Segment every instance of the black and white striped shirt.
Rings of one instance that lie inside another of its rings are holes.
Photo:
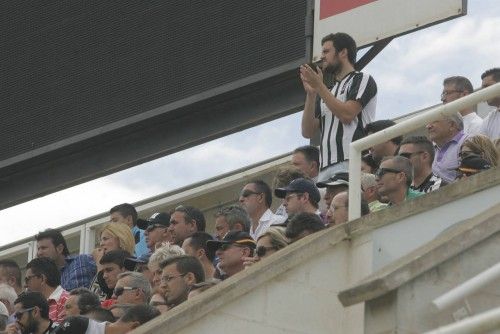
[[[320,121],[321,136],[320,157],[320,168],[323,169],[336,163],[349,159],[349,143],[365,136],[363,129],[368,124],[374,121],[375,117],[377,88],[375,81],[370,75],[361,72],[353,71],[347,75],[340,81],[335,81],[331,92],[337,99],[343,102],[351,100],[357,101],[362,105],[362,110],[352,122],[348,125],[342,124],[338,118],[334,115],[326,105],[323,100],[318,100],[316,111],[316,116]]]

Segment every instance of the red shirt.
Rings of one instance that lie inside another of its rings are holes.
[[[52,293],[47,300],[49,305],[49,319],[56,323],[60,324],[64,321],[65,315],[65,304],[70,294],[59,285]]]

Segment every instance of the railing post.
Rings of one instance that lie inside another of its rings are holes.
[[[361,157],[361,151],[357,150],[356,145],[351,144],[349,148],[349,196],[348,215],[349,221],[359,218],[361,215]]]

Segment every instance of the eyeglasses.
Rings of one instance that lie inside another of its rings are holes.
[[[35,309],[35,307],[31,307],[29,308],[15,312],[14,314],[14,318],[16,319],[20,319],[24,313],[31,311]]]
[[[167,228],[167,226],[160,224],[151,224],[153,225],[148,225],[146,229],[146,231],[150,232],[154,230],[156,228]]]
[[[259,257],[264,257],[268,251],[273,250],[277,250],[276,247],[272,247],[258,246],[256,249],[256,255]]]
[[[242,197],[246,198],[252,195],[258,195],[262,193],[260,192],[255,192],[251,190],[245,189],[247,190],[243,190],[240,194],[240,197]]]
[[[291,193],[293,194],[286,195],[284,199],[284,200],[288,202],[291,198],[295,197],[299,197],[303,195],[303,193]]]
[[[464,91],[462,90],[451,90],[447,91],[443,91],[441,94],[441,98],[445,98],[444,97],[453,93],[460,93]]]
[[[129,287],[125,286],[123,287],[118,287],[113,290],[113,294],[118,297],[124,293],[124,291],[129,291],[139,289],[138,287]]]
[[[462,160],[468,157],[475,156],[480,156],[471,151],[460,151],[459,154],[459,158]]]
[[[161,278],[161,282],[166,283],[168,283],[174,279],[177,278],[185,276],[188,273],[183,273],[185,274],[181,274],[177,276],[162,276]]]
[[[397,155],[407,158],[408,159],[409,159],[414,155],[424,153],[424,151],[418,151],[416,152],[402,152]]]
[[[29,276],[26,276],[24,279],[24,281],[26,284],[30,282],[31,279],[35,277],[39,277],[41,275],[33,275]]]
[[[389,173],[401,173],[401,171],[395,169],[389,168],[380,168],[376,171],[375,175],[376,177],[381,178],[386,174]]]

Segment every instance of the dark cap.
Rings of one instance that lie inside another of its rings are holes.
[[[53,333],[60,334],[66,333],[69,334],[86,334],[89,328],[89,324],[90,320],[88,318],[81,316],[70,316],[65,319],[57,328]]]
[[[478,173],[478,172],[489,169],[491,168],[491,164],[489,162],[477,155],[469,155],[471,156],[467,156],[462,159],[460,165],[457,169],[459,171],[463,173],[470,174]]]
[[[302,178],[299,178],[292,181],[287,187],[275,189],[275,195],[279,198],[285,198],[287,193],[308,193],[312,201],[316,203],[320,201],[321,197],[318,189],[314,183],[310,180]]]
[[[332,176],[332,177],[325,181],[315,183],[318,188],[332,187],[342,185],[349,186],[349,174],[346,172],[339,172]]]
[[[160,213],[154,213],[151,217],[146,220],[142,219],[138,219],[137,222],[137,226],[141,229],[145,230],[148,226],[155,225],[161,225],[167,227],[170,225],[170,215],[167,213],[162,212]]]
[[[215,251],[222,247],[223,244],[231,244],[238,245],[247,246],[253,249],[257,248],[256,247],[256,242],[252,238],[247,232],[239,231],[229,231],[224,237],[222,241],[216,240],[208,240],[206,243],[208,251],[215,253]]]

